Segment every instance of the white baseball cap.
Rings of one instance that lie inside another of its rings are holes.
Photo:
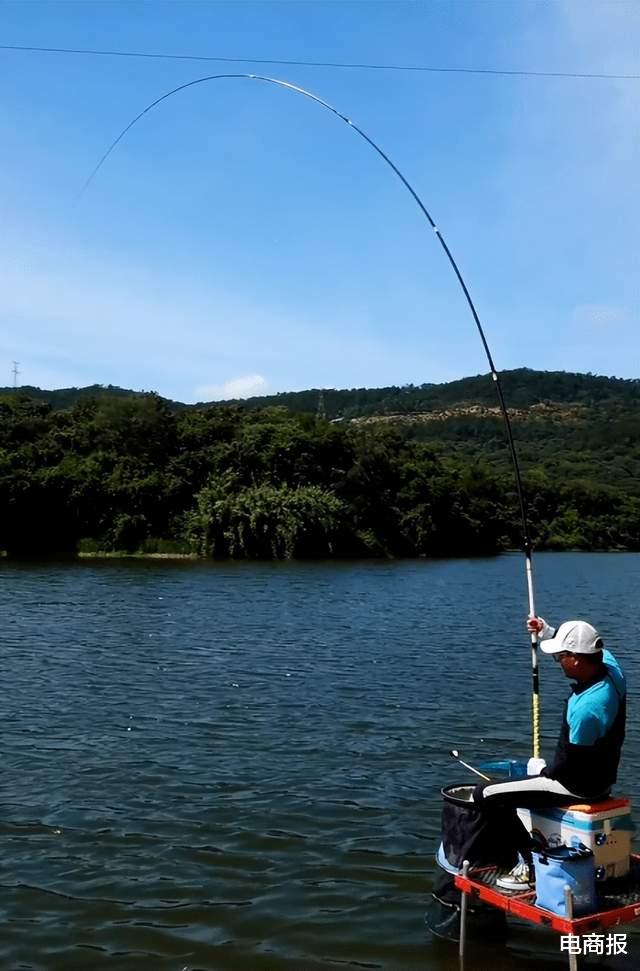
[[[587,655],[594,654],[602,650],[602,640],[597,630],[586,622],[578,620],[564,622],[557,630],[554,637],[540,642],[540,647],[543,652],[552,654],[564,651],[576,654],[583,654]]]

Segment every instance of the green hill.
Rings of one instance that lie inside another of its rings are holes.
[[[488,373],[441,384],[395,386],[373,389],[362,388],[346,390],[322,389],[325,410],[328,419],[409,413],[448,409],[455,406],[476,405],[496,406],[497,402],[495,388]],[[591,407],[596,405],[625,406],[640,405],[640,379],[623,379],[579,373],[538,371],[526,368],[501,372],[500,378],[508,408],[528,408],[549,403],[573,404]],[[277,405],[285,407],[293,413],[308,412],[315,413],[321,389],[311,389],[306,391],[281,393],[276,395],[250,398],[236,403],[248,408],[258,408]]]
[[[9,397],[18,395],[47,403],[54,410],[64,410],[73,407],[77,402],[95,399],[110,398],[122,398],[142,395],[146,392],[134,391],[111,385],[94,384],[83,388],[68,388],[53,390],[46,390],[31,386],[21,386],[15,389],[7,387],[0,388],[0,397]]]
[[[197,406],[236,405],[249,410],[271,407],[284,407],[293,414],[316,413],[321,392],[327,419],[364,417],[376,415],[400,415],[449,409],[473,405],[495,406],[497,402],[494,385],[487,373],[446,383],[347,389],[313,389],[240,399],[202,403]],[[640,405],[640,380],[558,371],[552,372],[521,368],[502,372],[500,376],[508,408],[522,409],[555,404],[575,405],[584,408],[603,407],[614,412]],[[46,390],[30,386],[0,388],[0,397],[18,393],[36,400],[46,401],[55,410],[70,408],[78,401],[100,398],[144,395],[149,392],[128,390],[116,386],[95,384],[87,387]],[[196,407],[165,399],[170,406],[177,408]]]
[[[587,479],[640,494],[640,380],[565,372],[547,372],[524,368],[501,373],[501,380],[523,469],[543,469],[550,478],[570,481]],[[470,458],[481,453],[485,462],[499,469],[509,464],[502,419],[493,382],[487,373],[447,383],[367,389],[316,389],[192,406],[164,399],[171,411],[234,406],[248,413],[274,407],[285,408],[290,415],[317,414],[320,401],[327,419],[337,423],[388,423],[409,440],[428,442],[447,452]],[[28,387],[18,389],[18,394],[47,403],[54,411],[69,409],[82,400],[140,397],[146,394],[113,386],[95,385],[49,391]],[[0,397],[13,396],[13,389],[2,388]]]
[[[107,551],[186,552],[215,557],[402,556],[488,553],[521,546],[522,532],[504,428],[491,379],[485,374],[446,384],[393,388],[309,391],[230,402],[186,406],[154,394],[100,386],[49,391],[25,388],[0,390],[0,548],[19,555],[58,551]],[[640,382],[596,376],[520,369],[502,375],[524,477],[532,536],[539,549],[640,549]],[[321,399],[327,417],[316,417]]]
[[[523,469],[543,469],[553,479],[596,481],[640,493],[640,380],[564,372],[544,372],[524,368],[501,373],[501,381]],[[484,461],[498,467],[508,465],[504,426],[493,383],[487,374],[438,385],[321,391],[327,419],[357,422],[388,422],[413,440],[439,444],[443,448],[470,457],[481,452]],[[278,404],[293,413],[317,412],[320,389],[249,399],[240,403],[243,408],[254,409]]]

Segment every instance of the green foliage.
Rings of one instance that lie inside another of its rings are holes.
[[[314,485],[292,487],[286,484],[275,486],[268,483],[234,490],[231,480],[221,481],[214,480],[200,491],[196,497],[195,508],[188,518],[187,534],[194,550],[202,556],[217,557],[276,559],[328,556],[333,554],[335,542],[339,535],[345,512],[343,505],[334,495]]]
[[[0,548],[15,554],[54,552],[123,552],[167,555],[190,552],[203,556],[249,558],[476,555],[522,546],[519,510],[502,421],[495,413],[492,382],[481,376],[446,385],[323,393],[327,412],[378,413],[363,422],[316,420],[317,391],[256,402],[179,408],[154,394],[127,395],[120,389],[101,389],[94,397],[70,396],[70,408],[22,393],[0,393]],[[532,534],[538,549],[640,549],[640,382],[557,373],[548,374],[521,370],[503,376],[522,465]],[[391,411],[405,416],[389,420]]]
[[[422,412],[453,407],[462,403],[489,406],[496,406],[495,386],[488,375],[479,375],[439,385],[432,384],[396,386],[374,389],[361,388],[345,390],[322,389],[326,413],[329,418]],[[544,372],[523,368],[500,373],[506,401],[510,408],[525,408],[550,402],[576,404],[587,407],[603,406],[629,409],[640,402],[640,381],[568,372]],[[242,402],[243,408],[258,409],[275,405],[285,407],[292,413],[315,413],[320,389],[282,393],[272,396],[251,398]]]
[[[77,543],[77,552],[83,554],[95,554],[101,551],[99,542],[93,538],[86,537],[78,539]]]

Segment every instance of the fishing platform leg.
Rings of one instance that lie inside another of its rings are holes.
[[[468,895],[465,891],[461,893],[460,910],[459,952],[459,967],[460,971],[464,971],[466,936],[467,909],[468,907]],[[469,869],[469,860],[464,860],[462,868],[462,874],[466,879]]]
[[[565,885],[564,889],[565,909],[566,915],[569,920],[573,920],[574,916],[573,895],[569,885]],[[578,962],[577,955],[569,951],[569,971],[578,971]]]

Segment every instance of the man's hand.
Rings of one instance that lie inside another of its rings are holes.
[[[539,776],[542,771],[546,766],[546,761],[541,758],[533,757],[528,760],[527,767],[527,775],[532,776]]]
[[[537,617],[530,617],[527,621],[527,628],[530,633],[534,633],[540,635],[544,630],[548,626],[543,618]]]
[[[554,636],[554,630],[542,617],[534,616],[527,619],[527,629],[530,634],[535,634],[539,640],[546,640]]]

